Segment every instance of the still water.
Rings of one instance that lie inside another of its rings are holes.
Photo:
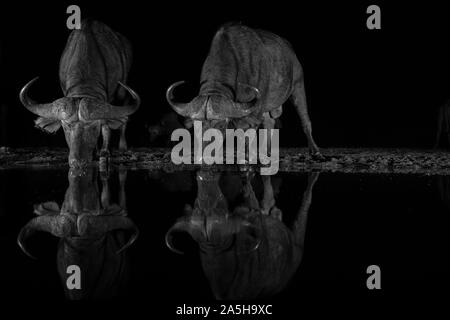
[[[283,302],[293,307],[299,301],[318,298],[347,299],[371,297],[366,285],[368,265],[380,266],[382,294],[387,296],[437,294],[449,284],[450,177],[414,175],[311,173],[280,173],[275,176],[261,176],[254,171],[228,172],[199,170],[193,171],[167,172],[110,168],[108,175],[89,168],[82,175],[63,169],[29,169],[0,170],[0,235],[2,291],[7,293],[7,301],[62,301],[76,299],[110,299],[119,298],[123,301],[141,301],[162,309],[186,303],[211,303],[217,300]],[[74,265],[81,269],[80,289],[68,289],[75,284],[67,267]]]

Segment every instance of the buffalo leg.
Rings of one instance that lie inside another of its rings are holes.
[[[269,175],[261,175],[261,177],[263,184],[263,197],[260,203],[261,210],[263,214],[268,215],[271,211],[271,209],[275,206],[275,202],[274,193],[271,181],[271,176]],[[281,216],[279,218],[281,221]]]
[[[247,176],[245,177],[245,181],[244,183],[242,196],[243,196],[245,206],[255,209],[260,207],[259,206],[258,201],[256,196],[252,185],[251,182],[253,175],[251,172],[247,172]]]
[[[100,152],[99,165],[99,169],[103,174],[104,175],[108,175],[108,165],[110,153],[109,150],[109,145],[111,133],[111,129],[106,125],[102,125],[101,132],[102,130],[102,146]]]
[[[109,176],[107,175],[101,175],[102,189],[101,196],[101,200],[102,208],[105,210],[109,208],[111,204],[111,195],[109,181]]]
[[[126,129],[127,124],[125,122],[120,128],[120,134],[119,147],[119,151],[123,152],[127,151],[127,144],[125,135]]]
[[[312,194],[313,188],[319,177],[319,172],[310,172],[308,175],[308,183],[305,192],[304,191],[302,202],[296,218],[293,225],[293,231],[295,238],[295,243],[303,249],[305,236],[307,218],[309,210],[312,200]]]
[[[102,128],[102,138],[103,136],[102,147],[100,153],[100,157],[109,157],[109,147],[111,134],[111,130],[107,125],[103,125]]]
[[[263,128],[267,130],[267,141],[262,142],[267,146],[267,155],[270,155],[271,148],[271,144],[272,130],[274,129],[275,125],[275,119],[272,118],[268,112],[264,113],[263,114]]]
[[[119,205],[122,209],[126,211],[126,206],[127,208],[126,201],[125,184],[127,177],[127,170],[125,169],[120,169],[119,172],[119,183],[120,187],[119,194]]]
[[[312,133],[312,127],[307,108],[306,97],[303,81],[298,81],[290,98],[296,109],[301,119],[303,130],[307,138],[309,151],[314,157],[322,158],[320,151],[313,138]]]

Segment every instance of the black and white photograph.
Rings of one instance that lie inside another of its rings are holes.
[[[447,310],[450,282],[450,10],[441,2],[328,1],[178,1],[157,2],[131,1],[6,1],[0,4],[0,306],[3,320],[23,316],[61,318],[79,313],[79,317],[174,319],[289,319],[355,316],[361,319],[378,314],[385,317],[395,310],[401,314]]]

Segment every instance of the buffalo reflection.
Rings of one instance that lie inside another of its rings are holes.
[[[70,170],[68,176],[69,185],[61,209],[56,202],[47,202],[35,205],[34,213],[38,216],[29,221],[22,229],[18,237],[18,244],[27,255],[34,258],[27,248],[26,240],[39,231],[47,232],[60,239],[57,251],[57,269],[64,286],[66,296],[70,299],[102,299],[117,296],[126,283],[129,275],[128,260],[123,252],[135,241],[138,235],[138,230],[134,223],[127,216],[125,191],[126,171],[119,171],[120,188],[119,193],[119,203],[111,203],[111,197],[109,176],[101,175],[102,187],[101,195],[99,196],[97,177],[97,169],[89,168],[83,172]],[[78,265],[81,271],[81,289],[71,290],[66,287],[66,279],[71,275],[66,272],[69,265]]]
[[[302,203],[291,229],[282,222],[282,211],[276,206],[275,195],[272,180],[271,176],[261,176],[263,188],[262,200],[258,201],[252,185],[253,175],[248,173],[242,174],[241,184],[235,179],[225,176],[221,177],[221,173],[209,171],[198,171],[197,176],[198,192],[193,208],[187,205],[185,209],[185,215],[179,219],[166,234],[166,244],[174,252],[183,253],[174,246],[174,238],[177,233],[187,233],[198,243],[202,265],[216,299],[222,300],[253,299],[271,296],[281,291],[288,283],[298,268],[302,258],[304,244],[307,216],[311,203],[313,187],[319,177],[318,173],[309,173],[307,187],[303,195]],[[223,193],[239,193],[232,210],[231,203]]]

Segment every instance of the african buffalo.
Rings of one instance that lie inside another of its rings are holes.
[[[263,30],[253,29],[238,23],[228,23],[221,27],[214,36],[209,53],[203,65],[200,82],[200,90],[198,96],[188,103],[176,102],[173,93],[175,88],[185,81],[177,82],[170,86],[166,93],[167,100],[171,107],[180,115],[196,120],[202,120],[204,129],[212,127],[219,129],[230,127],[245,129],[258,127],[262,124],[264,128],[274,129],[275,119],[282,114],[282,106],[289,98],[294,105],[301,119],[303,130],[307,137],[310,154],[321,158],[320,151],[313,139],[310,119],[308,113],[304,85],[304,77],[302,67],[296,56],[292,47],[287,41],[276,35]]]
[[[122,128],[119,149],[126,150],[125,130],[128,116],[136,112],[140,104],[140,98],[132,89],[125,85],[132,60],[132,52],[131,47],[127,39],[101,22],[90,20],[82,20],[81,29],[72,31],[68,39],[59,64],[59,78],[64,97],[50,103],[38,104],[30,99],[27,94],[30,87],[37,79],[37,77],[24,86],[20,93],[20,100],[27,109],[40,117],[36,121],[36,126],[48,132],[56,132],[62,124],[66,140],[70,150],[69,163],[70,167],[80,167],[91,161],[93,152],[96,146],[101,130],[103,138],[103,144],[101,150],[101,156],[108,157],[109,151],[110,129]],[[131,95],[135,102],[129,105],[126,101],[126,91]],[[113,105],[119,103],[124,105]]]
[[[173,252],[183,253],[174,246],[176,234],[186,232],[198,243],[202,265],[216,299],[225,300],[233,300],[263,298],[279,293],[288,283],[298,268],[303,255],[307,216],[311,203],[313,187],[318,178],[318,173],[311,173],[308,178],[308,184],[303,196],[302,203],[291,230],[282,221],[282,212],[275,204],[275,193],[270,176],[261,176],[263,187],[262,198],[259,202],[252,186],[250,177],[245,178],[241,187],[234,181],[232,189],[239,190],[241,198],[231,211],[229,201],[225,198],[219,183],[220,175],[200,170],[197,177],[198,192],[193,209],[187,205],[185,216],[179,219],[166,234],[166,244]]]
[[[37,216],[28,222],[22,229],[18,237],[18,244],[27,255],[33,258],[26,245],[27,239],[39,231],[47,232],[60,239],[57,252],[57,268],[68,299],[101,299],[118,295],[120,290],[126,283],[129,273],[127,260],[123,251],[134,242],[138,235],[138,229],[127,215],[124,186],[126,178],[126,171],[119,173],[120,188],[119,193],[119,204],[112,203],[108,177],[102,176],[102,192],[99,196],[97,181],[97,171],[93,168],[88,168],[86,173],[81,175],[70,172],[68,176],[69,186],[66,192],[64,201],[61,207],[55,202],[47,202],[36,205],[34,211]],[[80,266],[82,273],[80,290],[71,290],[65,285],[68,277],[67,268],[70,264]]]

